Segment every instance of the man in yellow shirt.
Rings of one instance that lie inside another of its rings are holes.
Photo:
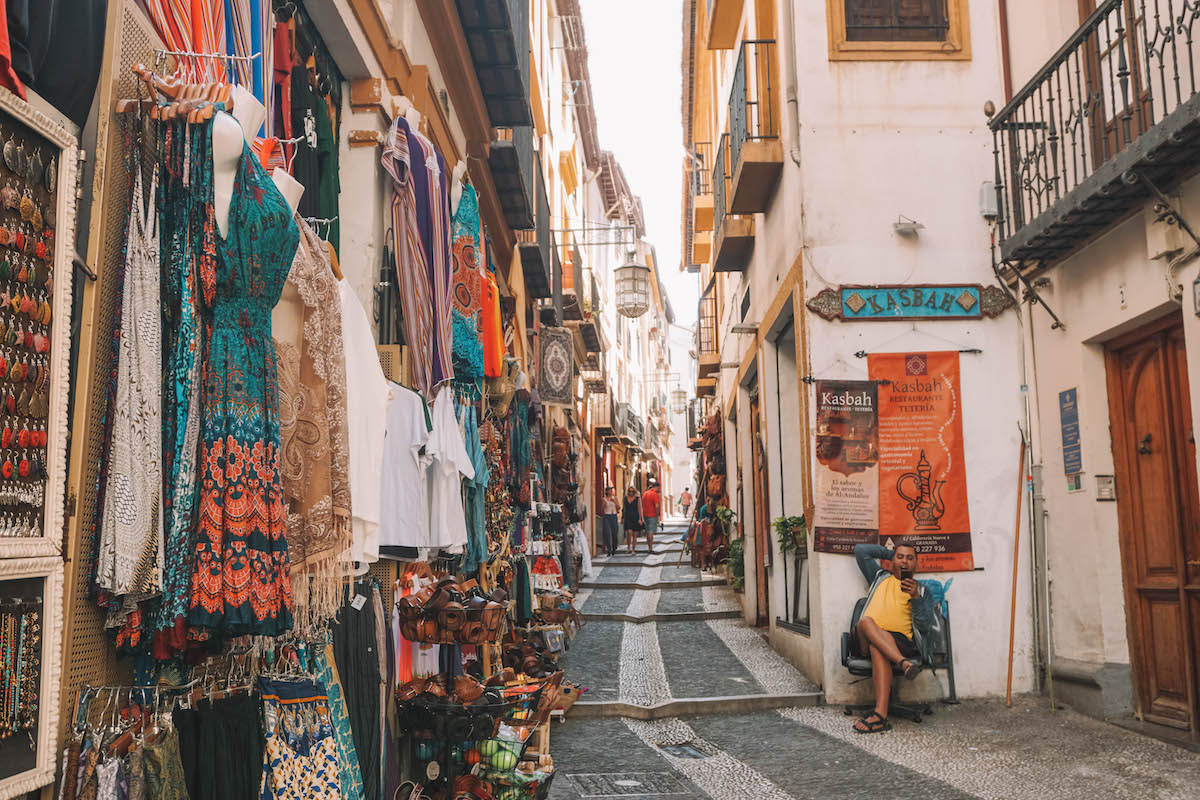
[[[869,654],[872,661],[872,679],[876,700],[875,711],[853,725],[858,733],[876,733],[890,730],[891,726],[887,719],[894,665],[900,665],[906,678],[913,679],[921,670],[920,654],[913,640],[914,621],[920,630],[925,630],[933,621],[933,610],[928,596],[913,576],[917,568],[917,552],[911,545],[901,545],[892,550],[880,545],[860,544],[855,546],[854,554],[860,570],[871,585],[866,605],[855,630],[860,651],[864,655]],[[877,559],[890,560],[890,571],[883,568]]]

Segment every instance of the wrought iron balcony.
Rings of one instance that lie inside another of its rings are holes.
[[[712,192],[712,147],[710,142],[698,142],[693,144],[689,168],[691,172],[691,195],[690,199],[692,228],[693,234],[713,231],[714,203]]]
[[[529,103],[530,38],[530,0],[456,0],[459,16],[492,126],[527,126],[533,123]]]
[[[728,167],[730,163],[730,134],[723,134],[717,148],[712,178],[714,207],[713,242],[713,262],[715,271],[742,271],[749,263],[754,241],[754,217],[731,215],[729,203],[732,176]]]
[[[720,361],[717,322],[717,299],[715,293],[715,275],[709,282],[701,296],[698,309],[697,346],[698,376],[707,377],[718,370]]]
[[[712,142],[694,142],[692,148],[691,173],[692,177],[691,186],[693,196],[712,194]]]
[[[554,241],[554,235],[550,227],[550,210],[540,162],[535,158],[535,192],[536,198],[534,226],[532,230],[520,230],[516,232],[527,296],[540,299],[552,297],[556,272],[561,270]]]
[[[739,214],[766,212],[782,171],[783,159],[782,144],[779,137],[779,110],[774,96],[777,89],[775,40],[747,40],[742,42],[734,73],[728,106],[730,187],[729,212]]]
[[[589,400],[591,417],[595,433],[602,437],[612,437],[618,435],[617,409],[610,393],[606,392],[592,394]]]
[[[1200,4],[1178,0],[1104,0],[1062,47],[989,123],[994,138],[994,163],[1001,258],[1012,264],[1048,265],[1064,258],[1162,192],[1172,188],[1200,167],[1200,97],[1197,93],[1198,63],[1192,35],[1200,19]]]
[[[508,225],[515,230],[533,228],[536,196],[534,184],[537,177],[535,166],[536,154],[533,147],[533,129],[529,125],[515,128],[499,128],[489,150],[489,166]]]

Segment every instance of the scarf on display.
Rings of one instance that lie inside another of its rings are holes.
[[[339,290],[323,244],[303,220],[295,218],[303,236],[288,277],[303,305],[303,329],[299,342],[275,340],[278,366],[281,449],[280,463],[288,509],[288,543],[293,575],[296,626],[303,631],[335,616],[340,608],[343,590],[353,565],[338,558],[350,546],[352,534],[345,364]]]

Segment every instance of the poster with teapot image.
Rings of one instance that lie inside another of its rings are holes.
[[[818,464],[815,477],[814,551],[851,554],[855,544],[877,542],[878,524],[878,489],[877,390],[874,382],[822,380],[816,383],[817,410],[816,451]]]
[[[918,572],[968,571],[974,568],[972,551],[962,430],[962,399],[958,352],[870,354],[867,359],[870,379],[891,382],[879,384],[879,542],[890,547],[908,543],[916,547],[919,557]]]

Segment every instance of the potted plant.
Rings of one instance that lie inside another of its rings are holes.
[[[740,593],[744,588],[744,554],[743,543],[741,539],[734,539],[729,543],[727,565],[733,590]]]
[[[777,534],[780,551],[785,555],[794,552],[802,552],[806,554],[806,542],[807,530],[806,521],[803,515],[797,516],[779,516],[773,522],[773,526]]]

